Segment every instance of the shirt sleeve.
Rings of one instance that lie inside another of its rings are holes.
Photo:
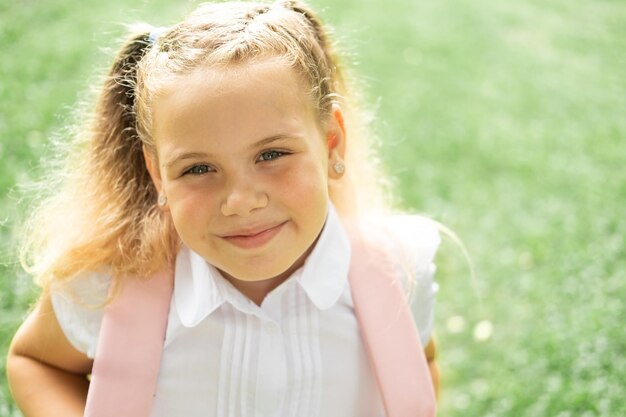
[[[403,283],[411,310],[424,348],[433,334],[435,300],[439,287],[435,279],[436,266],[434,262],[434,258],[441,241],[437,223],[425,217],[413,215],[402,215],[400,216],[392,216],[384,222],[388,231],[390,249],[397,271],[397,275]]]
[[[93,273],[78,277],[66,283],[56,283],[51,290],[51,298],[53,309],[59,324],[69,342],[79,351],[85,353],[90,359],[94,358],[103,315],[104,303],[107,297],[111,281],[110,275]]]

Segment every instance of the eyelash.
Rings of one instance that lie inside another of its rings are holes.
[[[202,175],[206,174],[210,172],[210,166],[205,164],[201,164],[199,165],[195,165],[184,171],[183,175],[191,174],[189,175]],[[202,168],[202,172],[198,172],[195,170]]]
[[[290,154],[288,152],[276,150],[268,150],[260,153],[257,159],[260,162],[267,162],[275,160]],[[183,172],[183,175],[203,175],[213,171],[210,165],[204,164],[198,164],[200,165],[195,165],[189,168]],[[202,169],[202,172],[198,172],[197,169]],[[268,154],[271,154],[272,156],[268,158]]]
[[[262,161],[271,161],[277,159],[286,155],[288,155],[288,153],[283,151],[275,150],[268,150],[260,153],[259,156],[258,160]],[[263,156],[268,154],[273,154],[274,156],[268,159],[264,159]]]

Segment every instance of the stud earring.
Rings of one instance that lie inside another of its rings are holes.
[[[167,202],[167,197],[162,193],[160,193],[158,197],[157,204],[161,207],[165,206]]]
[[[334,171],[338,174],[343,174],[345,170],[345,166],[343,163],[339,162],[338,162],[333,165],[333,167]]]

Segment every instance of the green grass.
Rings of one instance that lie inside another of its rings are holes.
[[[626,191],[626,4],[614,0],[580,1],[421,0],[314,2],[326,20],[333,24],[344,47],[357,54],[356,71],[367,81],[369,101],[377,108],[376,129],[384,144],[382,157],[395,177],[406,206],[429,214],[447,224],[463,238],[477,267],[477,285],[473,286],[460,252],[451,244],[445,244],[440,255],[437,331],[443,380],[440,416],[505,416],[620,416],[626,414],[626,333],[623,329],[626,294],[626,223],[623,218]],[[39,163],[50,135],[61,134],[77,98],[107,65],[122,29],[119,23],[144,19],[156,24],[170,24],[193,6],[193,2],[117,1],[85,1],[79,8],[57,2],[1,2],[0,6],[0,141],[0,197],[2,249],[0,276],[0,359],[34,295],[33,288],[16,264],[14,226],[24,213],[15,184],[27,184],[40,174]],[[0,376],[0,416],[18,415],[7,393],[5,376]],[[482,342],[473,338],[474,330],[483,319],[493,324],[493,335]]]

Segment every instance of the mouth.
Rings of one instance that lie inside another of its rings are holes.
[[[262,246],[268,242],[281,231],[283,227],[287,222],[288,221],[272,226],[264,226],[256,228],[237,231],[219,236],[228,242],[240,248],[249,249],[257,248]]]

